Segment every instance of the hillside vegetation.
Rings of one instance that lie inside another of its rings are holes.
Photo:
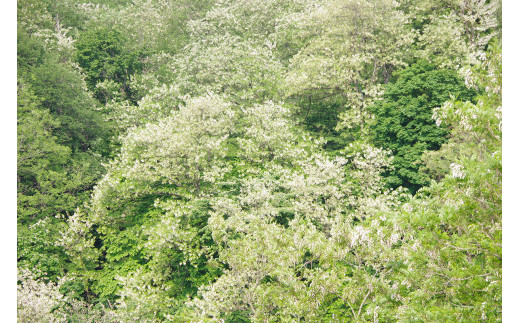
[[[501,0],[91,0],[18,0],[17,116],[18,320],[24,322],[497,322],[502,320],[502,101]]]

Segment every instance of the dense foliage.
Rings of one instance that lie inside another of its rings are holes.
[[[374,143],[379,146],[392,151],[394,158],[393,163],[394,169],[388,172],[388,183],[395,188],[402,186],[408,188],[414,193],[422,186],[429,184],[428,179],[418,172],[419,167],[418,162],[422,154],[428,150],[438,150],[445,141],[449,130],[443,125],[437,126],[432,118],[433,109],[440,106],[452,97],[465,101],[469,101],[476,95],[475,91],[466,88],[463,80],[452,70],[438,69],[433,65],[422,62],[413,65],[395,74],[396,81],[387,85],[382,101],[377,102],[372,108],[375,118],[371,131]]]
[[[98,322],[315,322],[502,321],[502,212],[501,208],[502,176],[501,4],[499,0],[396,0],[206,0],[190,1],[134,0],[73,1],[19,0],[18,5],[18,177],[18,317],[19,321]]]
[[[139,59],[139,53],[135,52],[126,53],[122,52],[122,37],[117,31],[102,29],[93,29],[83,33],[80,38],[75,44],[77,50],[76,59],[80,67],[84,70],[87,75],[85,79],[88,86],[98,100],[105,103],[108,99],[108,93],[104,93],[105,87],[98,86],[99,83],[105,84],[106,83],[116,91],[121,92],[124,98],[132,98],[132,92],[129,85],[131,76],[142,69],[141,63]]]

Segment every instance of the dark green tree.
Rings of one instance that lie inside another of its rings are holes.
[[[70,148],[59,143],[58,139],[54,134],[54,130],[60,126],[60,122],[46,109],[42,108],[40,99],[34,93],[23,79],[19,79],[18,88],[17,169],[18,263],[24,267],[35,268],[47,273],[52,279],[64,272],[66,265],[66,257],[61,248],[56,246],[56,242],[60,236],[59,231],[64,222],[55,217],[61,215],[72,214],[79,205],[88,198],[91,189],[103,171],[100,160],[96,156],[85,153],[79,153],[73,154]]]
[[[413,194],[421,187],[428,184],[429,180],[425,175],[418,172],[420,166],[418,162],[423,152],[430,150],[438,150],[446,141],[449,130],[444,126],[437,126],[432,116],[434,108],[440,106],[452,96],[462,100],[472,100],[477,92],[466,88],[463,80],[458,76],[456,71],[438,68],[426,62],[419,62],[394,75],[394,81],[387,85],[383,100],[370,107],[371,112],[375,114],[375,121],[371,128],[374,143],[383,148],[391,150],[394,156],[393,164],[394,168],[386,173],[388,186],[395,188],[401,186],[408,188]]]
[[[77,50],[76,59],[79,64],[85,71],[87,75],[86,82],[88,87],[99,101],[104,103],[109,99],[109,95],[101,88],[96,86],[102,81],[113,82],[125,98],[136,101],[134,94],[129,84],[131,76],[142,69],[142,64],[140,60],[142,53],[124,51],[124,38],[118,31],[105,28],[92,29],[81,34],[80,38],[75,44]]]
[[[43,64],[45,55],[45,51],[42,42],[31,36],[26,32],[23,29],[19,28],[17,34],[17,71],[19,75],[23,75],[27,73],[30,69]]]
[[[83,78],[79,72],[71,66],[60,61],[57,54],[53,52],[25,25],[18,27],[17,52],[18,81],[17,112],[17,235],[18,263],[21,268],[31,268],[47,274],[47,278],[54,279],[70,270],[69,257],[64,253],[63,248],[57,245],[64,222],[62,218],[73,213],[90,195],[90,191],[103,172],[102,158],[99,154],[106,154],[110,135],[99,111],[96,110],[96,101],[88,94]],[[46,6],[45,2],[36,2],[31,5]],[[22,2],[22,7],[30,4]]]
[[[103,121],[101,113],[95,110],[96,104],[95,100],[90,97],[84,88],[84,83],[79,73],[50,59],[45,63],[38,67],[32,70],[32,80],[31,85],[36,95],[42,99],[41,103],[42,107],[49,110],[61,124],[56,130],[60,143],[64,144],[75,150],[86,151],[93,148],[97,139],[101,140],[108,135],[107,130],[103,128]]]
[[[46,50],[43,43],[20,28],[18,35],[18,46],[17,50],[18,62],[18,79],[23,78],[39,101],[37,106],[48,111],[54,120],[60,124],[53,127],[53,133],[57,138],[58,143],[68,147],[75,151],[85,152],[89,150],[93,150],[106,155],[110,134],[109,127],[105,124],[101,112],[96,110],[96,102],[87,91],[83,76],[75,69],[68,65],[60,63],[55,54]]]

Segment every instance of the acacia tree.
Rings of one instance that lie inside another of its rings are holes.
[[[498,19],[500,15],[501,0],[488,1],[484,0],[437,0],[435,1],[417,1],[412,10],[414,16],[424,20],[417,39],[418,54],[425,59],[430,60],[438,66],[458,69],[467,64],[476,64],[480,56],[484,54],[487,45],[492,38],[497,35]]]
[[[208,11],[204,17],[189,21],[190,43],[176,58],[175,68],[178,72],[176,81],[186,93],[201,95],[207,90],[230,95],[241,104],[253,102],[260,103],[268,99],[273,100],[279,99],[285,70],[284,65],[288,59],[284,57],[286,35],[281,31],[290,26],[287,17],[296,12],[304,11],[312,1],[282,1],[278,0],[260,1],[220,1]]]
[[[184,281],[185,275],[191,276],[194,281],[207,279],[204,271],[198,272],[197,263],[204,268],[206,260],[202,259],[197,244],[205,244],[205,238],[198,237],[197,233],[204,218],[192,213],[205,212],[203,200],[219,191],[216,184],[231,168],[223,162],[227,149],[226,144],[236,116],[230,104],[217,95],[211,94],[204,97],[196,98],[183,97],[186,104],[180,106],[167,117],[157,122],[130,129],[123,137],[121,153],[108,167],[107,173],[95,189],[89,207],[83,212],[78,212],[65,235],[63,244],[70,254],[82,258],[76,250],[80,245],[103,257],[87,259],[84,264],[100,261],[100,269],[89,268],[83,275],[93,282],[89,288],[103,300],[114,302],[121,287],[115,278],[120,276],[126,287],[122,291],[121,306],[138,317],[148,317],[155,312],[162,317],[182,305],[171,306],[177,297],[183,298],[194,290],[190,283]],[[137,298],[128,298],[132,293],[131,273],[144,270],[142,278],[152,277],[154,295],[164,295],[164,303],[151,303],[144,307],[140,306]],[[99,239],[100,245],[92,246],[93,237]],[[74,240],[85,241],[81,244],[66,243]],[[186,287],[170,289],[177,284]],[[185,253],[194,255],[188,258]],[[73,230],[80,226],[82,230]],[[178,266],[172,267],[175,262]]]
[[[328,97],[341,97],[346,107],[338,127],[343,128],[363,127],[371,117],[365,108],[381,95],[380,83],[387,83],[394,68],[405,66],[406,48],[412,43],[412,35],[405,27],[406,17],[398,8],[396,1],[379,0],[375,1],[328,1],[314,10],[302,24],[301,35],[308,39],[304,47],[291,60],[291,66],[286,83],[286,96],[301,96],[320,101]]]
[[[240,194],[235,197],[225,197],[213,200],[211,216],[208,221],[213,238],[219,247],[219,260],[228,266],[215,282],[201,289],[200,297],[190,303],[197,308],[197,316],[218,319],[243,316],[254,321],[293,319],[311,320],[324,317],[342,319],[360,319],[380,315],[373,312],[385,302],[377,294],[390,289],[386,275],[392,270],[391,264],[401,257],[395,247],[405,233],[397,225],[380,226],[381,221],[387,221],[386,217],[379,218],[380,212],[389,212],[397,203],[397,192],[381,195],[382,181],[378,180],[378,172],[388,164],[385,152],[369,147],[359,147],[357,152],[353,149],[349,159],[339,158],[332,159],[318,153],[310,153],[292,159],[294,167],[286,168],[274,161],[267,164],[268,168],[243,182]],[[344,167],[349,161],[351,173],[347,173]]]

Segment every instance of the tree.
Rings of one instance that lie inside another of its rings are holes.
[[[95,110],[95,102],[86,91],[84,82],[78,72],[70,69],[50,59],[47,62],[31,70],[31,86],[37,96],[41,98],[41,105],[51,113],[60,122],[60,126],[56,128],[55,132],[61,143],[70,147],[74,150],[85,151],[96,148],[96,140],[101,144],[108,138],[107,129],[102,126],[103,123],[99,112]]]
[[[432,117],[433,109],[440,106],[452,96],[456,97],[461,100],[472,100],[477,92],[465,87],[464,81],[459,77],[455,71],[444,69],[438,69],[433,65],[424,62],[420,62],[413,65],[397,74],[394,82],[387,85],[383,100],[373,105],[370,110],[375,116],[375,121],[370,129],[374,143],[378,146],[391,150],[394,156],[393,164],[394,169],[386,173],[388,184],[392,187],[404,186],[414,193],[422,186],[427,185],[429,181],[423,174],[418,172],[420,158],[424,151],[431,150],[437,150],[446,142],[449,129],[443,127],[437,127]]]
[[[141,70],[142,66],[140,59],[141,53],[136,51],[128,52],[123,51],[123,36],[115,30],[101,27],[82,33],[80,39],[74,44],[77,50],[76,57],[77,62],[85,71],[87,75],[86,82],[90,90],[94,92],[95,97],[102,102],[106,102],[108,98],[97,85],[101,82],[108,81],[112,81],[117,84],[120,92],[124,93],[124,98],[134,99],[132,91],[129,85],[130,77],[135,73]]]
[[[437,153],[449,160],[449,172],[443,179],[420,192],[413,201],[402,210],[402,224],[412,230],[418,244],[408,249],[409,259],[397,279],[406,279],[412,283],[403,298],[403,305],[397,316],[399,320],[417,319],[426,321],[479,320],[500,320],[502,309],[502,253],[501,249],[502,231],[501,189],[502,185],[502,167],[501,58],[501,49],[496,43],[491,45],[486,59],[471,69],[471,82],[486,91],[478,97],[477,103],[452,99],[434,112],[438,124],[447,124],[453,128],[449,140]],[[454,145],[462,153],[454,155],[451,149]]]
[[[209,91],[230,96],[239,103],[250,102],[261,102],[269,98],[277,98],[278,85],[281,81],[282,72],[280,63],[274,58],[272,49],[267,46],[259,46],[248,40],[233,35],[227,34],[222,36],[218,35],[210,35],[206,38],[198,38],[185,48],[183,52],[177,56],[175,63],[177,74],[175,82],[179,84],[182,92],[192,95],[202,95]]]
[[[78,211],[71,220],[70,229],[64,233],[63,245],[70,256],[78,258],[77,263],[85,263],[84,273],[80,276],[89,292],[94,292],[99,301],[116,301],[120,292],[120,305],[138,317],[173,314],[179,305],[176,300],[194,294],[198,280],[206,282],[214,276],[204,269],[211,253],[211,238],[206,234],[200,237],[208,211],[203,200],[219,191],[215,183],[222,180],[230,167],[224,163],[228,148],[227,143],[235,118],[235,113],[230,104],[217,95],[210,94],[204,97],[196,98],[183,97],[186,103],[161,120],[130,129],[124,136],[120,155],[108,167],[107,173],[95,188],[91,201],[84,211]],[[144,277],[153,277],[153,299],[163,294],[164,303],[141,306],[138,299],[128,298],[138,292],[134,290],[133,274],[140,271]],[[178,304],[172,309],[163,304]],[[89,256],[82,262],[82,253]],[[193,283],[185,281],[186,274]],[[81,245],[73,241],[84,241]],[[114,280],[120,276],[120,283]]]
[[[308,1],[282,1],[278,0],[256,1],[221,1],[206,12],[205,16],[191,20],[189,24],[190,42],[177,56],[175,67],[178,72],[176,83],[180,84],[183,91],[192,95],[203,95],[207,90],[219,93],[225,93],[231,96],[240,104],[253,102],[260,103],[266,100],[275,100],[280,98],[281,86],[284,75],[284,68],[282,61],[286,62],[288,57],[282,57],[286,49],[284,45],[278,46],[277,41],[284,42],[281,24],[287,26],[286,17],[292,13],[302,11],[309,5]]]
[[[55,216],[70,214],[89,197],[89,191],[100,176],[102,169],[98,158],[85,154],[79,154],[73,155],[70,148],[58,143],[58,138],[52,134],[60,124],[48,111],[40,106],[41,101],[21,78],[18,85],[17,170],[18,261],[21,266],[29,268],[37,268],[46,273],[53,279],[65,272],[67,258],[62,249],[55,245],[55,240],[58,239],[62,221],[58,220]]]
[[[498,10],[501,5],[501,1],[497,0],[488,1],[484,0],[438,0],[434,1],[418,1],[413,11],[413,15],[424,21],[418,36],[418,55],[441,67],[447,67],[457,69],[465,65],[478,63],[478,56],[483,55],[487,45],[492,38],[497,35],[498,18],[500,14]]]
[[[375,1],[329,1],[315,9],[304,22],[301,33],[307,40],[306,45],[291,59],[291,66],[286,81],[286,95],[308,98],[309,102],[321,102],[330,97],[341,97],[345,106],[338,128],[362,127],[360,132],[371,118],[366,107],[380,97],[381,91],[380,83],[388,82],[393,70],[406,64],[406,48],[412,43],[412,35],[406,28],[406,16],[398,10],[396,1],[379,0]]]

